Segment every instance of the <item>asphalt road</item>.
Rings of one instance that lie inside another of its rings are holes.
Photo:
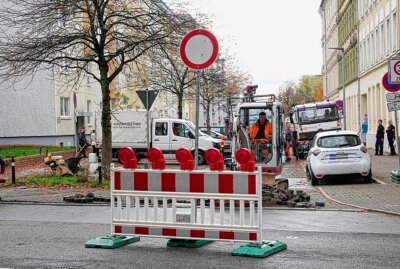
[[[241,244],[227,242],[215,242],[198,249],[167,248],[165,239],[143,238],[138,242],[115,250],[95,249],[88,249],[83,246],[86,240],[110,233],[110,211],[108,207],[24,205],[0,204],[0,267],[7,268],[291,268],[396,268],[400,262],[399,248],[400,236],[400,218],[387,215],[349,211],[270,210],[264,210],[263,225],[265,239],[284,241],[288,246],[287,250],[263,259],[230,256],[230,251]]]

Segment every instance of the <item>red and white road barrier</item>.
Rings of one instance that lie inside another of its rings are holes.
[[[241,171],[221,171],[221,159],[214,153],[209,153],[205,156],[213,170],[193,170],[192,157],[186,156],[187,152],[180,151],[179,158],[181,170],[165,169],[165,161],[161,151],[151,148],[151,155],[152,169],[136,169],[137,163],[130,151],[122,158],[124,162],[124,168],[112,169],[111,178],[111,196],[112,206],[112,235],[131,235],[186,239],[226,240],[230,241],[261,242],[262,236],[262,182],[261,169],[255,172],[252,160],[244,161]],[[177,210],[176,201],[184,200],[191,201],[190,212],[190,222],[177,222],[176,218]],[[247,204],[249,209],[244,209]]]

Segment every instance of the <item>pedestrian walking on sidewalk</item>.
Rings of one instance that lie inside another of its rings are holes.
[[[382,120],[380,118],[378,121],[378,125],[376,133],[375,153],[375,155],[383,155],[383,151],[384,135],[385,129],[382,124]]]
[[[390,155],[393,156],[397,155],[394,146],[394,142],[396,138],[395,127],[393,125],[392,120],[389,120],[388,123],[389,125],[386,131],[387,135],[388,142],[390,147]]]

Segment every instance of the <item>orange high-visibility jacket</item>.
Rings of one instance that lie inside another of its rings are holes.
[[[249,132],[250,138],[252,140],[254,140],[257,134],[259,129],[259,125],[258,121],[252,125]],[[269,141],[270,139],[270,135],[272,135],[272,124],[268,121],[269,122],[265,122],[265,126],[264,131],[265,139]]]

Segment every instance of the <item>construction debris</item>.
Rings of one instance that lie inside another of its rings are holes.
[[[325,206],[324,202],[320,202],[312,203],[310,201],[310,196],[302,190],[292,190],[288,189],[288,179],[280,179],[282,180],[277,180],[275,184],[271,185],[263,185],[263,206],[267,207],[268,206],[282,205],[284,206],[300,208],[313,208],[317,206]]]
[[[110,203],[110,198],[105,198],[101,196],[96,197],[93,193],[87,193],[86,195],[78,193],[72,196],[67,196],[62,199],[66,202],[73,203],[86,203],[101,202]]]

